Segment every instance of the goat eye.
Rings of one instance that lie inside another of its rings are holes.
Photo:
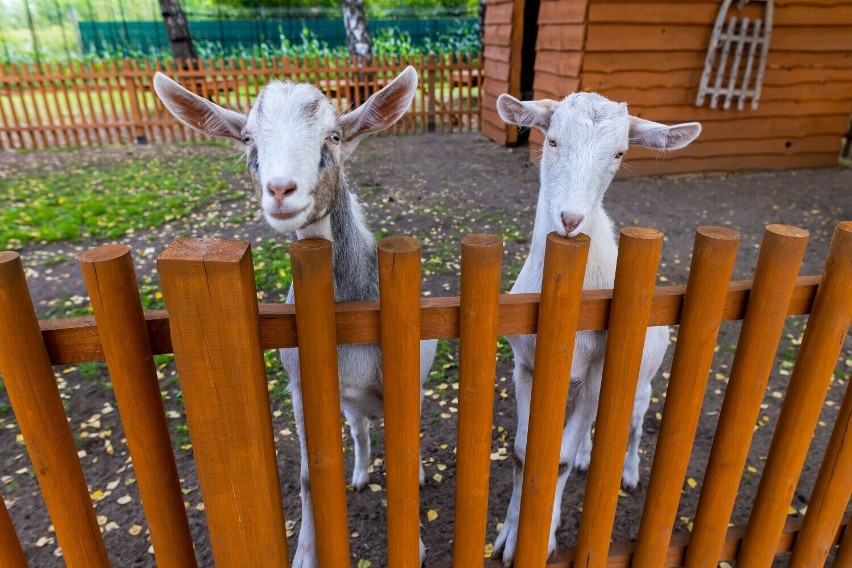
[[[616,160],[617,159],[619,159],[623,157],[624,156],[624,152],[620,152],[615,155]]]
[[[252,138],[250,134],[245,134],[243,140],[245,144],[249,144],[252,140]]]
[[[552,147],[557,147],[557,142],[553,139],[548,139],[548,144]]]
[[[332,132],[329,136],[329,138],[332,142],[336,144],[340,142],[340,137],[339,133],[336,132]]]

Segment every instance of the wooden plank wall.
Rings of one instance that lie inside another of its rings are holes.
[[[539,29],[536,44],[536,51],[534,89],[534,99],[546,98],[559,100],[580,88],[587,28],[586,23],[590,0],[541,0],[538,19]],[[540,131],[532,130],[529,140],[531,157],[535,162],[539,156],[544,137]]]
[[[487,0],[484,27],[483,44],[485,61],[481,116],[481,132],[496,143],[503,144],[510,142],[508,129],[499,116],[496,107],[497,96],[510,90],[513,21],[514,6],[512,0]]]
[[[614,100],[628,102],[632,114],[661,122],[701,121],[704,127],[701,137],[688,148],[666,155],[634,148],[626,155],[629,166],[620,173],[624,176],[710,171],[819,167],[837,164],[841,141],[852,112],[852,4],[846,0],[775,0],[775,21],[760,106],[757,110],[724,110],[693,106],[711,32],[720,2],[700,0],[664,0],[640,1],[588,0],[585,29],[585,49],[582,53],[582,15],[565,9],[548,15],[548,5],[566,6],[586,3],[542,0],[536,68],[536,96],[562,97],[576,89],[578,64],[580,90],[595,91]],[[746,15],[752,18],[762,12],[762,3],[748,5]],[[531,155],[537,157],[542,137],[531,137]]]

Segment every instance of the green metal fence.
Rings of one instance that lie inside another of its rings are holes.
[[[279,43],[282,35],[292,42],[299,42],[304,29],[310,30],[310,36],[333,47],[346,44],[345,30],[341,19],[320,17],[316,18],[280,18],[189,21],[191,32],[195,40],[218,42],[225,47],[247,46],[264,42]],[[81,21],[79,27],[83,48],[87,50],[93,47],[98,50],[119,46],[126,48],[148,51],[153,47],[167,50],[169,46],[162,21],[93,22]],[[389,28],[409,35],[415,45],[421,44],[428,38],[434,39],[441,35],[449,33],[463,25],[472,26],[479,21],[475,18],[373,18],[368,22],[373,33]]]

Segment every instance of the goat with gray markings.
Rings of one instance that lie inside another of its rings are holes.
[[[293,234],[296,239],[319,237],[332,241],[335,300],[339,302],[376,300],[379,296],[376,239],[364,222],[361,205],[344,173],[343,164],[363,137],[392,126],[407,110],[417,89],[417,73],[409,66],[393,81],[353,111],[340,116],[320,90],[312,85],[273,81],[261,90],[248,115],[225,109],[194,94],[158,72],[154,81],[156,93],[173,115],[188,126],[209,135],[233,139],[243,144],[249,171],[266,221],[277,233]],[[352,484],[358,490],[368,485],[370,457],[369,423],[383,415],[381,351],[377,344],[340,346],[338,352],[341,406],[349,423],[356,451]],[[310,490],[298,349],[281,349],[281,360],[290,377],[295,418],[301,447],[301,486],[302,520],[293,568],[310,568],[317,565],[315,528]],[[434,359],[437,341],[422,341],[421,346],[421,388]],[[294,302],[292,286],[286,303]],[[420,542],[421,563],[425,552]]]
[[[561,101],[547,100],[522,102],[506,94],[500,96],[497,105],[499,113],[505,122],[527,128],[539,128],[545,135],[540,168],[541,184],[529,254],[511,293],[541,292],[546,236],[554,231],[564,236],[575,236],[582,232],[590,237],[590,246],[584,281],[584,290],[613,288],[618,250],[612,221],[603,208],[602,200],[630,145],[662,150],[683,148],[700,134],[700,123],[690,123],[668,126],[630,116],[624,103],[615,103],[595,93],[574,93]],[[580,332],[576,336],[570,379],[572,385],[567,421],[563,433],[549,544],[549,555],[556,550],[555,532],[560,520],[562,494],[572,467],[587,470],[591,456],[590,430],[597,411],[603,367],[606,331]],[[515,365],[514,372],[518,413],[518,428],[515,442],[513,492],[505,521],[494,546],[495,557],[501,555],[505,566],[511,565],[515,554],[528,429],[536,335],[508,337],[513,352]],[[634,490],[639,482],[639,446],[644,416],[649,404],[652,378],[656,375],[667,349],[669,334],[667,327],[652,327],[647,330],[622,477],[623,487]]]

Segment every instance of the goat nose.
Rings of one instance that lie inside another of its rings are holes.
[[[563,225],[567,234],[569,234],[578,227],[585,217],[581,215],[574,215],[566,213],[562,213],[561,217]]]
[[[267,186],[267,192],[277,200],[275,201],[282,201],[287,196],[295,192],[297,188],[297,186],[295,182],[291,180],[277,180],[270,182]]]

